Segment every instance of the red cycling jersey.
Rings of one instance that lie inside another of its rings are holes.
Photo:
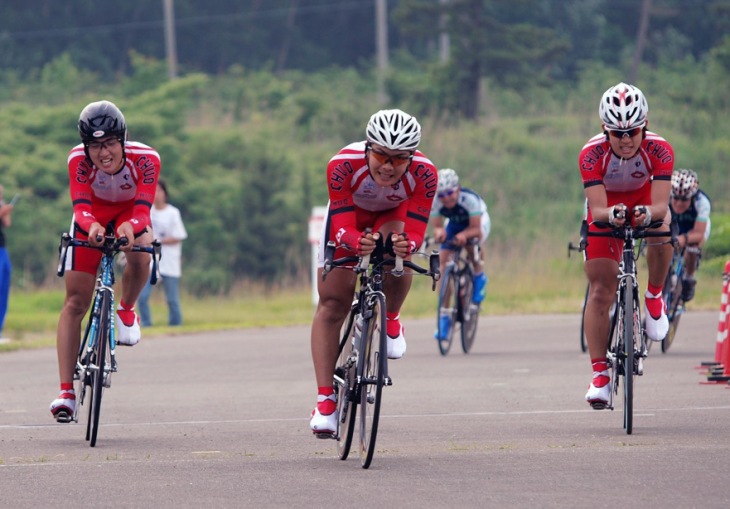
[[[112,175],[98,169],[86,158],[83,144],[79,144],[70,151],[68,159],[70,190],[74,214],[74,221],[80,230],[86,233],[95,221],[105,226],[103,218],[109,217],[109,209],[119,212],[131,209],[131,216],[128,220],[133,226],[136,235],[144,231],[150,224],[150,210],[154,199],[160,168],[160,158],[158,153],[150,147],[141,143],[127,141],[124,148],[126,157],[122,169]]]
[[[605,134],[596,135],[584,146],[579,155],[579,164],[585,188],[595,185],[604,185],[608,194],[638,191],[645,186],[650,187],[651,180],[671,180],[674,162],[673,148],[667,141],[653,132],[647,131],[638,151],[632,158],[626,160],[618,156],[611,150],[610,143]]]
[[[437,171],[432,162],[419,151],[415,151],[413,159],[408,168],[398,183],[387,187],[379,187],[372,178],[366,160],[365,141],[351,144],[344,148],[330,160],[327,169],[329,199],[328,226],[323,244],[334,237],[338,245],[355,250],[363,230],[368,226],[377,231],[378,226],[390,221],[400,221],[404,223],[404,232],[408,238],[412,252],[416,251],[423,242],[434,197],[436,193],[438,180]]]
[[[671,181],[674,164],[673,148],[667,141],[653,132],[647,131],[637,153],[629,159],[623,159],[612,151],[606,134],[600,134],[593,137],[582,149],[578,160],[583,182],[585,188],[597,185],[605,185],[608,207],[622,203],[630,209],[638,205],[651,205],[651,181],[656,180]],[[605,258],[620,259],[623,242],[615,239],[592,237],[585,251],[585,259]],[[587,212],[587,219],[591,232],[597,229],[592,223],[592,214],[589,208]]]

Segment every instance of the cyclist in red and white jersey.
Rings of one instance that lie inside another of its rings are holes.
[[[619,83],[604,92],[598,109],[604,132],[589,140],[582,150],[578,160],[588,205],[587,215],[590,231],[597,228],[590,223],[596,219],[620,227],[630,220],[632,225],[647,225],[656,220],[665,221],[660,231],[668,231],[671,219],[668,206],[671,189],[671,179],[674,163],[673,148],[665,139],[648,130],[648,104],[642,91],[635,86]],[[621,257],[623,242],[615,238],[590,237],[585,253],[584,269],[591,286],[585,309],[585,333],[593,370],[593,378],[585,398],[596,409],[604,408],[609,400],[610,385],[606,359],[607,341],[610,327],[609,311],[617,289],[618,264]],[[661,341],[668,333],[668,321],[662,296],[662,286],[672,258],[672,245],[663,238],[647,239],[648,287],[645,296],[646,333],[651,340]]]
[[[352,271],[334,270],[322,281],[324,249],[328,241],[335,240],[337,247],[335,258],[354,254],[367,255],[374,251],[378,243],[384,244],[387,252],[406,258],[418,249],[423,241],[438,182],[437,170],[429,159],[417,150],[421,137],[421,128],[416,118],[400,110],[380,110],[372,115],[366,127],[366,140],[348,145],[331,159],[327,168],[329,203],[320,244],[317,282],[319,299],[311,329],[311,347],[318,393],[318,402],[309,424],[315,434],[333,434],[336,430],[336,407],[333,386],[333,376],[338,354],[340,329],[349,311],[356,285],[356,276]],[[411,277],[407,275],[399,278],[387,276],[384,281],[387,323],[387,356],[393,360],[402,357],[406,350],[404,331],[399,319],[399,311],[411,287]]]
[[[68,167],[73,214],[71,234],[76,239],[87,240],[93,246],[102,245],[107,225],[112,224],[117,238],[126,237],[131,241],[121,250],[126,251],[126,266],[122,279],[122,297],[118,308],[116,329],[118,343],[131,346],[140,340],[140,329],[134,305],[150,274],[150,254],[130,251],[133,245],[150,245],[153,239],[150,224],[150,209],[154,199],[160,168],[159,154],[149,146],[127,140],[127,126],[122,112],[110,101],[99,101],[88,104],[82,111],[78,123],[78,129],[82,142],[69,152]],[[57,347],[61,392],[51,404],[51,411],[58,422],[69,422],[76,404],[72,381],[81,335],[81,323],[91,303],[101,251],[87,248],[70,248],[67,256],[65,280],[66,294],[57,329]]]

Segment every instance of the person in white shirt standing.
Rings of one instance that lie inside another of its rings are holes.
[[[182,315],[179,294],[179,284],[182,273],[182,241],[188,237],[179,209],[168,203],[168,193],[165,181],[159,180],[153,206],[150,213],[154,236],[161,244],[161,256],[159,266],[159,271],[164,289],[169,312],[168,325],[173,326],[178,326],[182,324]],[[152,320],[149,303],[149,298],[153,288],[148,281],[139,298],[138,305],[142,326],[152,326]]]

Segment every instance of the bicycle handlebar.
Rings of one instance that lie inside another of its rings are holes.
[[[112,255],[120,251],[121,247],[128,245],[129,239],[125,237],[117,238],[111,234],[104,237],[104,243],[99,246],[93,246],[87,241],[72,238],[68,233],[63,233],[59,247],[59,261],[57,269],[57,276],[62,277],[65,272],[65,263],[68,247],[83,247],[100,250],[106,255]],[[157,281],[157,269],[158,261],[161,255],[161,245],[159,241],[155,239],[150,246],[133,246],[131,252],[145,252],[151,254],[153,258],[153,265],[150,279],[150,283],[154,285]]]
[[[393,270],[386,272],[396,277],[400,277],[404,275],[404,267],[411,269],[419,274],[431,276],[433,282],[432,289],[435,289],[435,284],[440,278],[439,256],[437,251],[433,251],[429,256],[429,267],[425,268],[409,260],[405,260],[400,257],[381,259],[372,259],[370,255],[361,256],[355,255],[334,259],[336,245],[334,241],[329,241],[325,249],[324,264],[322,276],[324,281],[327,275],[333,268],[346,266],[351,264],[355,264],[354,271],[359,273],[366,271],[368,267],[371,263],[380,267],[393,266]]]

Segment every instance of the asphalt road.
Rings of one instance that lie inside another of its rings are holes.
[[[344,463],[336,457],[335,441],[314,439],[308,428],[308,416],[315,402],[315,388],[309,350],[308,327],[277,328],[145,338],[139,345],[119,352],[120,369],[104,399],[97,447],[91,449],[84,440],[85,424],[55,424],[47,408],[57,391],[55,349],[0,353],[1,406],[0,411],[0,508],[31,508],[68,505],[88,507],[332,508],[338,507],[427,508],[482,507],[537,508],[605,507],[636,508],[730,508],[730,392],[725,385],[707,385],[698,365],[714,357],[718,313],[686,314],[673,349],[665,356],[655,347],[636,386],[634,435],[624,434],[622,411],[594,411],[582,400],[592,372],[587,355],[579,352],[578,315],[483,317],[473,352],[465,356],[457,344],[446,358],[437,353],[431,321],[405,321],[408,352],[404,358],[389,364],[394,386],[386,388],[376,454],[370,470],[363,470],[355,453]]]

